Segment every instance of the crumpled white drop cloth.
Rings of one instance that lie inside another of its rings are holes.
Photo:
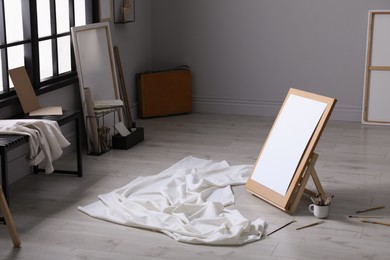
[[[93,217],[124,225],[159,231],[178,241],[195,244],[232,245],[240,245],[261,239],[266,223],[260,219],[251,221],[242,216],[238,210],[225,208],[234,203],[234,195],[230,185],[237,185],[245,183],[253,167],[248,165],[231,166],[225,161],[218,162],[191,157],[187,157],[157,175],[137,178],[123,187],[99,196],[98,201],[86,206],[78,206],[79,210]]]
[[[30,165],[37,165],[45,160],[45,173],[52,173],[54,169],[52,162],[60,158],[63,152],[62,149],[70,145],[66,138],[63,136],[58,124],[56,121],[39,119],[15,119],[11,120],[0,120],[0,134],[6,134],[29,135],[29,146],[30,150],[29,155],[29,161]]]

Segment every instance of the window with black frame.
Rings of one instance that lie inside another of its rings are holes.
[[[19,67],[25,66],[29,75],[31,81],[35,89],[39,89],[45,87],[59,84],[73,78],[77,78],[76,68],[72,52],[70,30],[72,26],[86,25],[86,0],[0,0],[0,54],[1,58],[0,69],[0,99],[15,95],[13,89],[13,85],[8,75],[8,70]]]

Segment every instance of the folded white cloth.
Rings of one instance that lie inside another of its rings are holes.
[[[0,134],[8,134],[29,135],[29,146],[30,150],[29,155],[29,161],[30,165],[37,165],[43,161],[45,161],[45,173],[52,173],[54,169],[52,162],[58,159],[62,155],[63,151],[62,149],[70,145],[66,138],[63,136],[58,124],[56,121],[36,119],[17,119],[13,120],[0,120]]]
[[[125,186],[108,193],[99,196],[99,200],[89,205],[77,207],[79,210],[93,217],[124,225],[143,228],[161,232],[180,242],[199,244],[230,245],[239,245],[255,241],[260,239],[266,223],[260,219],[251,221],[243,217],[238,210],[225,208],[234,203],[234,195],[229,185],[237,185],[245,183],[253,167],[248,165],[230,166],[226,161],[218,162],[191,157],[187,157],[157,175],[137,178]]]

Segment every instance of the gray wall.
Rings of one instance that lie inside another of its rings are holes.
[[[193,73],[194,111],[236,114],[276,115],[289,88],[293,87],[336,98],[338,102],[331,119],[359,121],[361,116],[368,11],[374,9],[390,9],[390,0],[257,0],[200,0],[194,1],[172,0],[152,1],[152,65],[154,69],[163,69],[182,64],[190,65]]]
[[[135,118],[136,102],[137,98],[136,93],[135,79],[136,73],[149,70],[151,66],[151,0],[143,0],[141,1],[135,1],[135,8],[136,12],[135,17],[135,22],[133,22],[122,24],[115,24],[110,21],[110,27],[113,45],[118,46],[123,70],[128,97],[132,107],[133,115]]]

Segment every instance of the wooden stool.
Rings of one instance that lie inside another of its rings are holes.
[[[2,187],[0,185],[0,208],[4,217],[8,230],[14,245],[14,247],[20,247],[21,245],[21,243],[14,224],[13,219],[10,212],[7,202],[4,195]]]

